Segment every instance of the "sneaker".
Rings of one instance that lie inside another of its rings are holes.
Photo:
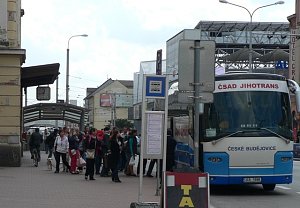
[[[150,178],[154,177],[150,174],[145,175],[148,177],[152,177]]]
[[[91,178],[88,180],[97,180],[95,178]]]
[[[54,173],[59,173],[59,171],[55,171]]]

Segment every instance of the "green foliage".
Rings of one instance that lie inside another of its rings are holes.
[[[115,126],[119,129],[123,129],[125,127],[129,128],[133,128],[134,127],[133,123],[126,119],[117,119],[115,122]]]

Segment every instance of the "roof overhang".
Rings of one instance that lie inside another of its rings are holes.
[[[24,123],[26,123],[38,120],[61,120],[70,121],[70,122],[79,124],[82,123],[86,123],[87,117],[88,109],[77,106],[71,104],[61,103],[40,103],[28,106],[27,106],[23,108],[23,114],[24,112],[23,119]]]
[[[53,64],[41,65],[26,67],[22,67],[21,72],[21,84],[22,88],[30,87],[34,86],[45,85],[53,84],[54,82],[57,78],[59,74],[59,68],[60,64],[59,63],[55,63]]]

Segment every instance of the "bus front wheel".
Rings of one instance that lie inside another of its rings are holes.
[[[262,184],[264,190],[267,191],[273,191],[275,188],[276,184]]]

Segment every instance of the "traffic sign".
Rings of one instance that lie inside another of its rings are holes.
[[[149,76],[146,76],[146,92],[145,97],[148,98],[161,98],[161,99],[165,98],[166,94],[166,78],[165,76],[157,75],[153,75]]]

